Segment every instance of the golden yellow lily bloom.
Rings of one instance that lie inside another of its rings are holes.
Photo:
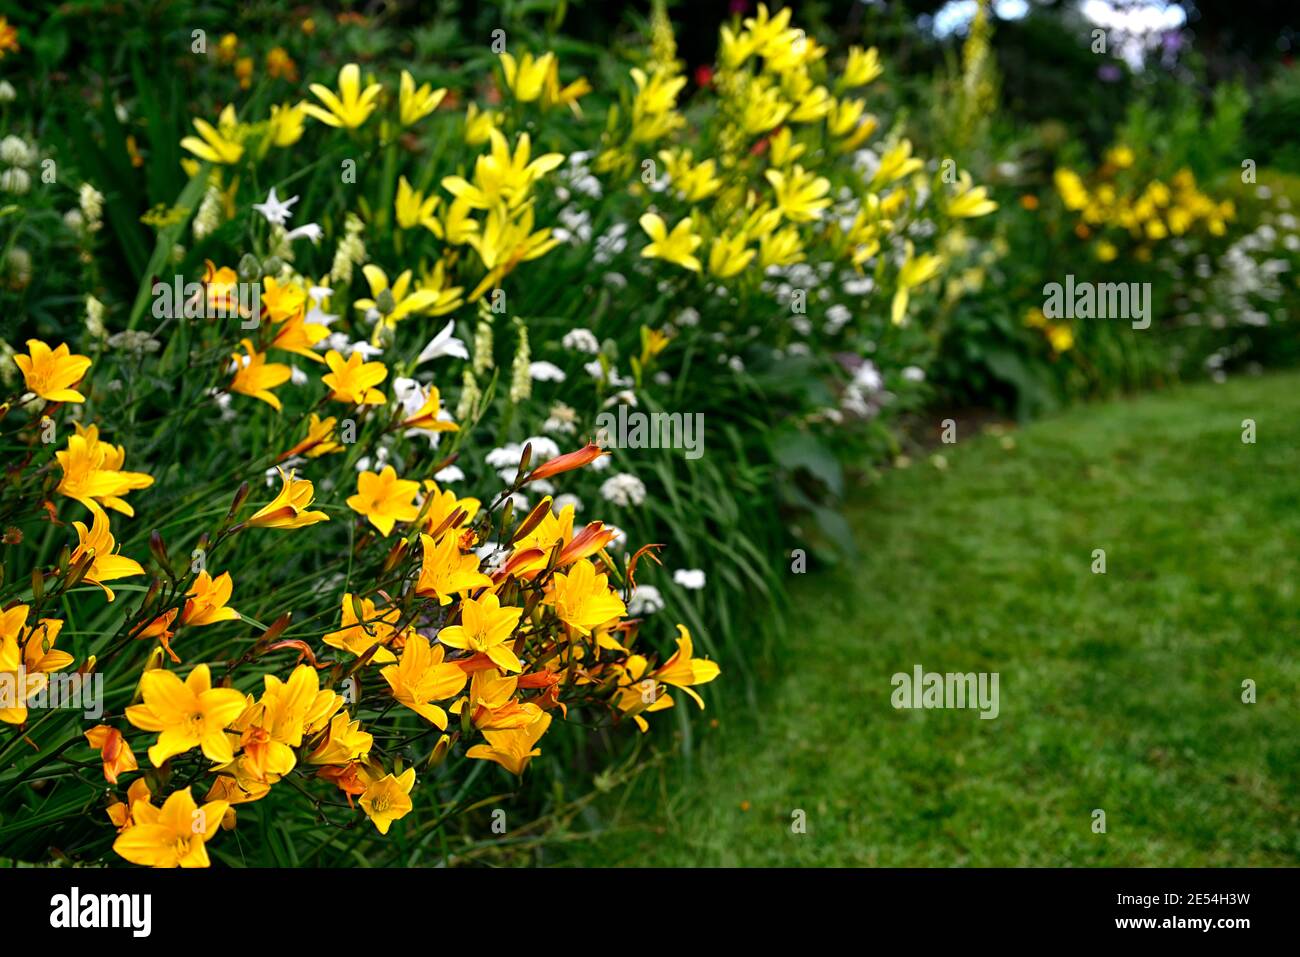
[[[759,264],[765,269],[771,266],[783,266],[802,261],[805,257],[801,238],[796,227],[792,225],[780,230],[763,236],[760,240],[759,253]]]
[[[702,242],[702,238],[692,232],[693,226],[691,217],[687,217],[678,222],[670,233],[663,219],[655,213],[646,213],[640,217],[639,224],[652,241],[643,249],[641,255],[647,258],[659,258],[695,272],[700,272],[702,268],[700,260],[693,254]]]
[[[46,343],[38,339],[28,339],[28,355],[16,354],[12,358],[22,372],[27,389],[47,401],[81,403],[85,401],[84,395],[71,387],[79,383],[92,363],[89,357],[71,354],[67,344],[61,344],[52,350]]]
[[[877,48],[873,47],[865,51],[856,46],[850,46],[844,70],[837,84],[838,88],[843,89],[868,85],[883,73]]]
[[[100,441],[97,425],[84,426],[74,422],[76,434],[69,437],[67,449],[54,453],[63,474],[55,492],[78,501],[94,511],[95,503],[130,516],[134,516],[134,509],[122,498],[130,492],[149,487],[154,483],[153,477],[143,473],[120,470],[125,458],[125,448]]]
[[[201,159],[219,165],[228,165],[237,162],[243,154],[244,148],[234,137],[238,135],[238,126],[233,105],[227,105],[220,115],[217,128],[200,118],[195,118],[193,122],[201,137],[187,136],[181,140],[180,146]]]
[[[380,327],[392,327],[402,320],[413,314],[439,314],[434,309],[446,306],[440,291],[412,287],[412,270],[404,270],[390,286],[386,273],[378,266],[368,264],[362,268],[373,298],[361,298],[354,302],[355,309],[380,311],[380,320],[376,325],[376,334]],[[392,296],[393,308],[385,314],[379,309],[378,300],[386,291]]]
[[[346,360],[336,350],[330,350],[324,358],[331,371],[322,377],[322,382],[331,388],[329,399],[355,405],[374,405],[386,403],[384,393],[373,387],[385,379],[388,373],[387,367],[382,362],[366,362],[359,351],[352,352]]]
[[[499,126],[503,121],[503,116],[498,112],[489,110],[481,111],[474,102],[470,102],[467,107],[464,138],[466,143],[472,146],[477,146],[487,142],[491,131]]]
[[[321,84],[312,84],[309,89],[323,104],[325,108],[309,103],[303,105],[304,112],[323,123],[336,128],[357,128],[365,123],[376,107],[378,97],[383,87],[376,82],[361,90],[360,70],[357,64],[350,63],[341,68],[338,77],[338,94]]]
[[[462,603],[460,624],[444,627],[438,633],[438,641],[450,647],[485,654],[499,667],[509,672],[522,672],[523,666],[513,650],[510,640],[522,614],[522,608],[501,607],[498,596],[490,593],[479,599],[467,599]]]
[[[282,529],[294,529],[330,520],[325,512],[308,510],[314,498],[314,487],[311,481],[295,478],[293,472],[286,473],[277,466],[282,482],[281,490],[274,499],[247,520],[248,526]]]
[[[626,613],[626,605],[609,587],[606,575],[596,573],[595,567],[590,561],[582,560],[575,563],[566,575],[556,572],[548,587],[544,602],[554,607],[557,617],[584,635],[589,635],[593,629]]]
[[[310,414],[306,438],[279,456],[280,461],[301,454],[311,458],[317,458],[327,454],[343,451],[343,446],[334,438],[337,421],[335,417],[327,417],[323,419],[314,412]]]
[[[417,89],[413,75],[403,69],[400,80],[399,105],[399,122],[404,127],[412,125],[433,112],[444,98],[447,92],[445,88],[433,90],[429,84],[422,84]]]
[[[72,523],[80,540],[70,556],[69,565],[75,564],[86,556],[92,556],[90,568],[83,577],[83,581],[101,586],[109,602],[115,599],[114,593],[104,582],[145,574],[144,570],[136,561],[115,553],[116,544],[110,530],[108,516],[100,508],[92,508],[93,518],[90,530],[81,522]]]
[[[555,63],[555,55],[549,52],[535,59],[531,53],[524,52],[519,60],[507,52],[501,52],[500,57],[506,85],[517,101],[523,103],[535,101],[541,96],[549,73]]]
[[[409,794],[415,782],[415,768],[408,768],[399,778],[389,774],[370,784],[360,799],[360,803],[363,810],[381,833],[386,835],[392,823],[409,814],[413,807]]]
[[[224,732],[244,711],[246,703],[245,694],[231,688],[212,688],[208,665],[200,664],[193,669],[183,683],[175,673],[161,669],[146,671],[139,682],[144,703],[126,708],[126,716],[132,725],[141,730],[160,733],[157,741],[148,751],[151,762],[158,768],[170,758],[198,747],[209,760],[220,763],[230,762],[234,756],[231,742]]]
[[[923,161],[912,156],[912,145],[909,139],[903,139],[882,155],[879,166],[871,181],[871,188],[875,189],[899,180],[923,168]]]
[[[988,190],[986,186],[973,187],[970,173],[963,171],[952,195],[947,201],[946,208],[948,215],[959,218],[974,218],[986,215],[997,209],[999,205],[988,198]]]
[[[776,207],[791,222],[802,223],[816,220],[822,211],[832,204],[827,197],[830,190],[830,181],[804,170],[802,166],[796,164],[788,174],[774,169],[766,170],[765,177],[773,187],[776,199]]]
[[[899,272],[897,280],[898,286],[891,307],[891,320],[894,325],[902,325],[906,317],[906,310],[911,290],[936,277],[943,265],[942,257],[934,254],[925,254],[919,257],[915,256],[913,244],[909,241],[906,245],[906,258]]]
[[[425,197],[423,193],[414,190],[404,175],[399,180],[395,206],[395,214],[397,225],[405,231],[422,225],[436,235],[441,236],[442,227],[436,217],[435,212],[440,200],[437,196]]]
[[[658,669],[651,673],[653,677],[662,682],[679,688],[692,697],[702,709],[705,705],[699,696],[690,686],[708,683],[720,675],[720,668],[715,662],[705,659],[696,659],[693,655],[693,640],[685,626],[678,624],[677,651]]]
[[[230,392],[247,395],[259,399],[278,411],[282,409],[282,402],[272,391],[292,378],[292,369],[285,364],[268,362],[266,353],[255,351],[251,340],[245,339],[240,341],[245,352],[232,354],[232,362],[235,367],[234,376],[229,387]]]
[[[135,801],[131,809],[132,823],[115,840],[113,850],[127,861],[144,866],[163,868],[205,868],[211,864],[205,846],[216,833],[229,806],[227,801],[210,801],[200,808],[193,800],[190,787],[171,794],[159,810],[146,801]]]
[[[388,465],[378,474],[367,470],[359,473],[357,481],[357,492],[346,500],[349,507],[366,518],[383,536],[388,536],[396,523],[413,521],[420,511],[413,500],[420,488],[419,482],[399,479],[393,466]]]
[[[445,650],[441,644],[431,645],[430,641],[416,632],[408,637],[398,663],[385,666],[381,673],[396,700],[442,730],[447,726],[447,713],[433,702],[446,700],[459,693],[468,679],[468,675],[458,664],[445,661]],[[445,627],[438,635],[441,640]]]
[[[323,639],[325,644],[345,651],[359,657],[373,646],[378,646],[369,661],[376,664],[387,664],[397,660],[395,656],[386,646],[406,635],[406,629],[398,630],[401,614],[400,608],[395,607],[379,612],[373,600],[357,596],[355,603],[353,593],[344,593],[342,601],[342,627],[338,630],[325,635]],[[357,617],[357,602],[361,607],[361,618]]]
[[[709,261],[709,270],[712,275],[723,279],[732,277],[743,271],[757,255],[757,250],[747,248],[746,238],[742,233],[730,236],[723,234],[715,239],[710,250]]]
[[[437,597],[442,606],[451,602],[452,596],[476,589],[491,587],[493,581],[479,570],[479,558],[472,553],[464,554],[460,551],[457,532],[447,530],[436,543],[428,534],[421,534],[423,554],[421,569],[416,588],[417,594],[422,597]]]
[[[347,712],[340,712],[331,719],[326,736],[308,758],[308,762],[315,765],[345,765],[368,755],[373,745],[373,736],[362,730],[360,721],[352,719]]]
[[[181,624],[196,627],[206,626],[224,621],[240,620],[240,614],[228,604],[233,592],[233,581],[229,572],[225,572],[214,578],[206,569],[197,574],[195,581],[187,592],[188,597],[180,617]]]
[[[565,158],[559,153],[543,154],[535,159],[531,159],[531,139],[528,133],[520,133],[513,153],[504,135],[494,127],[487,132],[491,145],[489,153],[478,157],[475,163],[474,180],[472,184],[460,176],[443,177],[442,187],[458,199],[462,199],[474,209],[490,209],[504,200],[511,208],[519,206],[527,199],[529,191],[537,179],[558,167]]]
[[[268,138],[270,143],[280,148],[286,148],[295,144],[301,139],[305,128],[306,104],[302,101],[293,105],[272,105],[268,125]]]
[[[431,534],[439,530],[458,508],[466,514],[455,527],[462,527],[474,518],[481,506],[480,500],[472,497],[458,498],[451,489],[441,490],[433,480],[425,480],[424,485],[426,495],[421,507],[428,506],[424,514],[423,528]]]
[[[488,743],[473,746],[467,752],[467,758],[493,760],[514,775],[521,776],[532,758],[541,754],[541,750],[535,747],[550,725],[552,719],[550,713],[542,712],[525,727],[505,730],[484,730],[484,736]]]
[[[19,725],[28,719],[27,700],[48,686],[48,674],[64,669],[74,661],[71,655],[53,647],[64,622],[57,619],[42,618],[27,631],[26,623],[30,605],[20,604],[0,612],[0,686],[7,686],[8,692],[0,696],[0,722]],[[20,671],[24,680],[19,682]]]

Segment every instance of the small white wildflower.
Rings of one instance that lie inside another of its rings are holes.
[[[691,590],[699,590],[704,588],[706,583],[706,575],[704,571],[699,569],[677,569],[673,574],[673,581],[682,587]]]
[[[616,505],[625,507],[632,506],[639,506],[644,502],[646,495],[646,489],[644,483],[634,475],[627,473],[619,473],[612,476],[601,485],[600,492],[605,499]]]

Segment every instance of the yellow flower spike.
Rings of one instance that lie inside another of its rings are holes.
[[[411,522],[419,515],[419,508],[413,501],[420,488],[419,482],[399,479],[393,466],[387,465],[379,474],[369,471],[362,471],[357,478],[357,492],[346,500],[349,507],[364,517],[384,536],[388,536],[397,522]]]
[[[282,482],[281,490],[274,499],[247,520],[247,526],[282,529],[294,529],[330,520],[325,512],[308,510],[314,498],[314,487],[311,481],[294,478],[294,472],[286,473],[277,466]]]
[[[409,768],[397,778],[389,774],[370,784],[360,799],[362,809],[374,824],[381,834],[387,835],[392,823],[406,816],[414,808],[409,794],[415,782],[415,768]]]
[[[445,661],[445,650],[441,644],[432,645],[429,640],[418,634],[411,634],[407,640],[398,663],[388,665],[382,669],[381,675],[389,685],[394,698],[401,704],[432,723],[442,731],[447,727],[447,713],[433,702],[446,700],[458,694],[468,681],[468,675],[459,664]],[[444,628],[439,634],[439,641],[443,642],[443,635],[448,629]]]
[[[484,730],[484,736],[488,743],[473,746],[466,753],[467,758],[493,760],[514,775],[521,776],[532,758],[541,754],[541,750],[534,747],[550,726],[552,719],[550,713],[542,712],[524,728],[504,730]]]
[[[115,840],[112,850],[127,861],[144,866],[162,868],[205,868],[211,864],[205,846],[217,832],[229,807],[226,801],[210,801],[200,808],[193,799],[190,787],[171,794],[160,809],[155,808],[146,800],[135,801],[130,810],[132,821]]]
[[[380,612],[372,600],[358,596],[356,602],[360,604],[361,618],[357,616],[357,607],[352,593],[345,593],[342,600],[342,628],[324,636],[323,640],[326,645],[343,650],[358,657],[362,656],[373,646],[378,646],[370,659],[372,664],[387,664],[398,660],[387,646],[406,636],[406,630],[399,631],[397,627],[401,618],[401,608],[393,607]]]
[[[766,170],[765,177],[772,186],[776,197],[776,207],[789,221],[799,223],[815,221],[831,203],[827,196],[830,190],[830,181],[805,170],[797,164],[788,174],[772,169]]]
[[[345,360],[339,352],[331,350],[325,355],[325,360],[331,371],[322,377],[322,382],[331,389],[329,399],[355,405],[374,405],[386,403],[386,399],[383,393],[373,387],[385,379],[388,373],[387,367],[379,362],[365,362],[360,352],[354,352]]]
[[[364,124],[377,106],[377,99],[382,89],[380,84],[374,83],[362,90],[360,70],[357,64],[351,63],[342,67],[338,76],[338,94],[321,84],[313,84],[308,88],[323,103],[325,108],[311,103],[304,104],[302,108],[306,114],[331,127],[354,129]]]
[[[501,607],[498,596],[490,593],[479,599],[466,599],[461,606],[461,623],[443,628],[437,633],[439,642],[450,647],[485,654],[499,667],[509,672],[522,672],[523,666],[511,647],[510,640],[522,614],[522,608]]]
[[[567,575],[557,572],[548,587],[544,602],[554,607],[557,617],[584,635],[589,635],[593,629],[626,613],[626,605],[609,587],[606,574],[597,574],[593,564],[585,559],[574,563]]]
[[[195,118],[193,123],[201,138],[188,135],[180,141],[180,146],[201,159],[219,165],[228,165],[236,163],[243,155],[244,147],[232,137],[237,136],[239,124],[236,119],[233,105],[227,105],[220,115],[217,128],[200,118]]]
[[[114,593],[104,582],[146,574],[144,570],[136,561],[115,553],[116,544],[110,530],[107,514],[97,507],[92,509],[93,517],[90,530],[81,522],[72,523],[80,541],[69,558],[69,568],[86,556],[92,556],[93,561],[81,580],[101,587],[110,603],[115,599]]]
[[[440,604],[445,605],[451,602],[452,596],[481,588],[488,588],[492,586],[491,578],[479,571],[479,558],[472,553],[463,554],[458,545],[458,535],[453,531],[447,531],[436,543],[429,534],[420,534],[423,552],[421,569],[416,588],[419,597],[437,597]]]
[[[535,59],[531,53],[525,52],[519,60],[507,52],[501,52],[500,58],[506,85],[518,102],[522,103],[533,102],[541,97],[549,74],[555,63],[554,54],[548,52]]]
[[[400,79],[399,106],[399,122],[404,127],[411,126],[434,111],[445,97],[447,90],[443,88],[433,90],[429,84],[422,84],[417,89],[413,75],[409,71],[403,70]]]
[[[93,424],[86,428],[75,422],[76,434],[69,437],[67,449],[55,452],[55,456],[63,475],[55,492],[79,501],[93,511],[97,505],[115,510],[128,516],[134,516],[134,509],[122,498],[132,491],[150,487],[154,482],[153,476],[143,473],[120,470],[125,460],[125,451],[123,447],[100,441],[98,427]]]
[[[79,383],[92,363],[89,357],[71,354],[67,344],[61,344],[52,350],[46,343],[38,339],[27,339],[28,355],[16,354],[12,358],[22,373],[27,389],[47,401],[81,403],[85,401],[84,395],[71,387]]]
[[[639,220],[640,225],[652,241],[642,251],[642,256],[648,258],[659,258],[695,272],[702,271],[701,261],[693,254],[702,242],[702,238],[692,232],[693,224],[690,216],[681,220],[669,231],[663,219],[655,213],[645,213]]]
[[[201,663],[193,669],[184,682],[173,672],[157,669],[146,672],[139,682],[144,703],[126,708],[126,716],[132,725],[140,730],[160,733],[157,741],[148,751],[151,762],[158,768],[170,758],[198,747],[209,760],[223,764],[234,760],[233,748],[224,730],[238,719],[246,706],[245,694],[233,689],[212,687],[209,667]]]
[[[268,362],[266,354],[255,350],[250,340],[245,339],[240,341],[245,352],[232,354],[232,362],[235,366],[234,376],[229,387],[229,391],[259,399],[278,411],[282,410],[282,403],[272,391],[292,378],[292,369],[285,364]]]

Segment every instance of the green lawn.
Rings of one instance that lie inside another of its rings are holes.
[[[861,491],[850,516],[863,554],[858,563],[800,581],[779,671],[765,682],[757,709],[697,733],[691,762],[672,761],[593,813],[598,838],[564,851],[572,863],[650,865],[1300,865],[1300,658],[1296,655],[1300,600],[1300,375],[1277,375],[1181,389],[1141,399],[1081,408],[1013,434],[1013,447],[989,434],[947,448],[945,471],[923,460]],[[894,710],[890,677],[918,664],[933,672],[999,672],[1000,716],[987,721],[971,710]],[[1257,444],[1242,443],[1244,418],[1257,421]],[[1107,574],[1090,571],[1095,548],[1106,550]],[[1258,703],[1242,703],[1243,679],[1257,683]],[[806,812],[807,833],[792,833],[794,811]],[[1093,810],[1105,810],[1106,833],[1093,833]]]

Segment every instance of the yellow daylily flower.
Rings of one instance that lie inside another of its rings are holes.
[[[548,52],[535,59],[531,53],[525,52],[518,60],[509,52],[501,52],[500,57],[506,85],[517,101],[523,103],[535,101],[541,97],[549,73],[555,63],[555,57],[553,53]]]
[[[92,562],[82,581],[99,585],[106,594],[107,600],[111,603],[115,597],[113,592],[104,582],[145,574],[143,567],[133,560],[115,553],[116,543],[111,533],[107,514],[99,508],[94,508],[90,530],[81,522],[72,523],[79,540],[69,559],[69,566],[74,565],[85,556],[92,556]]]
[[[466,753],[467,758],[493,760],[514,775],[521,776],[532,758],[541,754],[541,750],[534,747],[550,726],[552,718],[549,713],[541,712],[533,721],[523,728],[500,730],[484,730],[484,736],[488,743],[473,746]]]
[[[645,213],[639,220],[641,227],[652,240],[642,251],[642,257],[659,258],[695,272],[700,272],[702,268],[700,260],[693,254],[702,242],[702,238],[692,232],[693,225],[691,217],[684,218],[675,225],[670,234],[663,219],[655,213]]]
[[[369,471],[361,471],[357,480],[357,492],[346,500],[349,507],[366,518],[383,536],[388,536],[396,523],[414,521],[420,510],[413,500],[420,488],[419,482],[399,479],[393,466],[387,465],[379,474]]]
[[[501,607],[498,596],[490,593],[479,599],[466,599],[461,605],[461,624],[444,627],[438,633],[438,641],[450,647],[485,654],[499,667],[509,672],[522,672],[523,666],[509,643],[522,614],[522,608]]]
[[[296,104],[272,105],[268,125],[268,141],[276,147],[286,148],[295,144],[300,140],[305,130],[306,104],[301,101]]]
[[[911,291],[938,275],[943,263],[942,257],[934,254],[925,254],[919,257],[915,256],[912,242],[906,244],[906,258],[899,272],[897,281],[898,285],[891,307],[891,320],[894,325],[902,325],[906,317],[906,309]]]
[[[910,139],[903,139],[882,155],[879,166],[869,185],[874,189],[892,183],[923,168],[923,161],[912,156],[912,145]]]
[[[413,807],[409,794],[415,782],[415,768],[408,768],[399,778],[389,774],[369,784],[359,801],[363,810],[381,833],[386,835],[393,822],[409,814]]]
[[[79,383],[93,362],[90,358],[82,355],[71,354],[67,344],[61,344],[52,350],[46,343],[38,339],[27,339],[28,355],[16,354],[12,358],[22,373],[27,389],[47,401],[81,403],[85,401],[84,395],[71,387]]]
[[[277,466],[282,483],[281,490],[274,499],[248,519],[246,524],[253,527],[284,529],[294,529],[329,520],[328,515],[321,511],[308,511],[314,498],[314,487],[312,482],[294,477],[293,471],[286,473]]]
[[[210,801],[199,807],[193,799],[190,787],[171,794],[160,808],[155,808],[146,800],[136,800],[130,808],[131,822],[119,835],[113,845],[113,851],[126,860],[142,866],[161,868],[205,868],[211,865],[205,846],[218,831],[229,806],[227,801]]]
[[[522,204],[536,180],[561,165],[565,157],[558,153],[543,154],[535,159],[531,159],[531,140],[528,133],[520,133],[513,154],[504,135],[493,127],[488,133],[491,146],[489,153],[476,158],[473,184],[458,176],[447,176],[442,181],[442,187],[458,199],[462,199],[474,209],[490,209],[504,200],[512,209]]]
[[[235,366],[234,376],[229,387],[229,391],[250,396],[265,402],[278,411],[283,408],[279,399],[271,390],[287,382],[292,376],[292,369],[285,364],[268,362],[266,353],[256,351],[250,340],[244,339],[240,341],[245,352],[232,354],[232,361]]]
[[[677,651],[658,669],[652,672],[652,677],[662,682],[679,688],[688,694],[702,709],[705,703],[690,686],[708,683],[720,675],[720,668],[715,662],[705,659],[696,659],[693,655],[693,640],[685,626],[678,624]]]
[[[445,650],[441,643],[435,645],[417,632],[408,637],[398,662],[384,667],[380,673],[389,685],[395,700],[444,731],[447,725],[447,713],[433,702],[447,700],[460,692],[468,680],[468,675],[457,663],[445,661]],[[439,633],[439,642],[442,642],[443,628]]]
[[[974,218],[986,215],[997,209],[999,205],[988,198],[988,190],[986,186],[973,187],[970,173],[962,171],[953,193],[947,200],[946,209],[949,216],[960,218]]]
[[[76,434],[69,437],[67,449],[54,453],[63,477],[54,491],[80,502],[93,511],[96,505],[112,509],[132,517],[135,510],[122,498],[130,492],[149,487],[154,483],[153,477],[144,473],[120,470],[125,458],[125,448],[99,440],[98,426],[92,424],[88,428],[74,422]]]
[[[19,604],[0,612],[0,688],[6,689],[0,695],[0,723],[23,724],[28,718],[27,701],[49,685],[48,674],[67,668],[74,660],[71,655],[53,647],[64,623],[58,619],[42,618],[27,630],[28,605]]]
[[[453,595],[492,586],[491,578],[479,571],[479,558],[472,553],[461,553],[457,533],[453,530],[444,533],[436,543],[428,534],[421,534],[423,554],[421,569],[416,588],[417,595],[424,597],[437,597],[442,605],[450,603]]]
[[[757,251],[747,247],[747,237],[742,233],[734,235],[722,234],[713,241],[709,257],[709,270],[712,275],[723,279],[732,277],[743,271],[757,255]]]
[[[776,197],[776,206],[787,219],[797,223],[814,221],[819,218],[821,212],[832,204],[827,197],[830,190],[830,181],[807,171],[796,164],[788,174],[772,169],[765,171],[765,177],[773,187]]]
[[[244,147],[234,138],[238,133],[238,125],[233,105],[227,105],[220,114],[216,128],[201,118],[194,118],[193,123],[201,137],[187,136],[180,141],[180,146],[201,159],[219,165],[229,165],[238,161],[243,155]]]
[[[385,379],[388,373],[387,367],[382,362],[365,362],[360,352],[352,352],[346,360],[336,350],[330,350],[324,358],[331,371],[322,377],[322,382],[331,388],[329,399],[355,405],[368,405],[383,404],[386,400],[384,394],[373,387]]]
[[[396,222],[400,229],[407,230],[423,225],[437,236],[442,237],[442,227],[434,213],[440,201],[438,196],[425,197],[423,193],[413,189],[404,175],[399,180],[395,206]]]
[[[175,673],[161,669],[146,671],[139,682],[143,703],[127,707],[126,712],[127,721],[140,730],[160,733],[157,742],[147,750],[154,767],[160,767],[170,758],[198,747],[209,760],[219,763],[231,762],[234,757],[232,744],[224,732],[242,713],[246,705],[245,694],[230,688],[212,688],[209,666],[201,664],[194,668],[183,682]]]
[[[443,100],[447,92],[446,88],[432,89],[430,84],[422,84],[417,89],[413,75],[409,71],[403,70],[400,79],[399,106],[399,122],[404,127],[410,126],[432,113]]]
[[[378,646],[370,660],[373,664],[386,664],[397,660],[387,646],[400,638],[404,639],[407,629],[398,629],[401,617],[401,608],[391,607],[380,613],[372,600],[357,596],[355,603],[352,593],[345,593],[342,600],[342,628],[323,636],[324,643],[359,657],[373,646]],[[357,618],[357,606],[359,602],[362,618]]]
[[[567,574],[555,572],[543,602],[554,607],[557,617],[582,634],[589,635],[593,629],[626,613],[626,605],[609,587],[606,574],[597,574],[593,564],[585,559],[574,563]]]
[[[364,124],[377,106],[377,99],[383,87],[377,83],[371,84],[362,91],[360,69],[354,62],[341,67],[338,77],[338,94],[321,84],[311,84],[310,91],[324,104],[325,108],[309,103],[303,105],[303,110],[315,119],[332,127],[354,129]]]

